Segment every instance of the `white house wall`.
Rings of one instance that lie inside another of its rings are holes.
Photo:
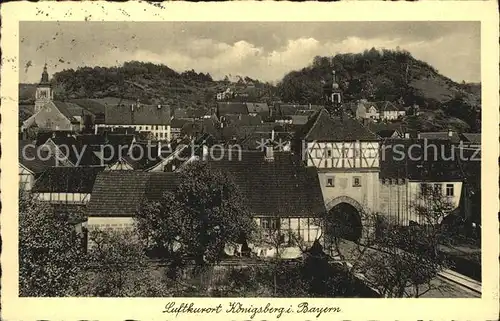
[[[95,133],[97,134],[99,128],[128,128],[132,127],[138,132],[151,132],[157,139],[171,141],[171,130],[170,125],[134,125],[128,124],[119,125],[97,124],[95,127]]]
[[[414,208],[418,203],[420,199],[422,182],[403,182],[394,180],[385,180],[380,183],[380,214],[385,216],[389,220],[400,225],[408,225],[411,220],[418,223],[424,223],[424,219],[415,212]],[[426,184],[434,185],[437,184],[441,185],[442,193],[443,197],[448,199],[452,205],[452,211],[457,209],[460,203],[462,187],[462,182],[426,182]],[[446,187],[447,183],[453,185],[454,195],[450,197],[446,196]]]

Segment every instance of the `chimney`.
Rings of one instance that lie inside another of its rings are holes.
[[[404,138],[409,139],[410,137],[410,133],[405,133],[404,136]]]
[[[160,109],[162,108],[161,104],[158,104],[157,108]]]
[[[419,140],[421,135],[419,134],[421,133],[417,133],[417,137]]]
[[[453,135],[453,132],[450,128],[448,131],[448,136],[450,139]]]
[[[162,151],[161,147],[161,143],[162,142],[158,141],[158,146],[157,157],[160,157],[162,153],[160,152]]]
[[[274,141],[275,139],[275,133],[274,128],[271,133],[271,140]]]

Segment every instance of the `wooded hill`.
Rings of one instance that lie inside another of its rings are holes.
[[[441,74],[434,68],[425,62],[415,59],[409,52],[401,50],[380,50],[372,49],[358,54],[341,54],[331,57],[315,57],[310,65],[300,70],[290,72],[278,83],[277,90],[283,101],[301,103],[322,103],[322,83],[331,81],[331,72],[335,69],[338,83],[344,92],[344,101],[353,101],[364,98],[370,101],[387,101],[398,102],[406,106],[417,104],[427,112],[421,120],[430,123],[423,127],[438,130],[448,127],[461,130],[477,130],[480,126],[481,88],[479,84],[457,83]]]
[[[359,54],[339,54],[333,57],[315,57],[310,65],[300,70],[290,72],[275,86],[246,77],[241,78],[242,82],[253,82],[259,99],[269,102],[278,99],[284,102],[322,104],[322,84],[331,80],[331,71],[335,68],[340,85],[346,95],[344,101],[352,101],[363,98],[373,101],[398,101],[406,106],[417,104],[427,112],[421,121],[427,124],[421,128],[438,130],[449,127],[464,131],[477,131],[480,126],[481,89],[480,84],[457,83],[441,74],[434,68],[425,62],[415,59],[409,52],[401,50],[381,50],[371,49]],[[174,107],[183,107],[208,110],[215,106],[215,94],[236,83],[231,83],[227,77],[222,81],[214,81],[210,74],[198,73],[193,70],[178,72],[164,65],[131,61],[117,67],[87,67],[64,70],[53,75],[52,79],[56,98],[61,100],[77,98],[98,98],[110,96],[134,100],[139,99],[145,103],[160,104],[168,104]],[[20,84],[20,104],[33,104],[36,85],[30,84]]]
[[[75,69],[68,69],[54,74],[51,80],[54,90],[55,98],[61,100],[83,98],[121,97],[132,100],[140,99],[143,103],[162,104],[168,104],[175,107],[196,108],[206,109],[214,105],[216,93],[225,90],[230,84],[230,80],[214,81],[209,73],[198,73],[193,70],[177,72],[167,66],[150,63],[131,61],[117,67],[86,67]],[[25,104],[33,104],[36,84],[20,84],[20,103]],[[244,76],[243,81],[252,81],[256,89],[268,93],[270,85],[249,78]]]

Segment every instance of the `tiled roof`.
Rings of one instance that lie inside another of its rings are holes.
[[[437,182],[453,181],[462,180],[462,175],[456,155],[449,160],[454,150],[451,143],[440,140],[429,140],[426,142],[422,139],[388,139],[381,145],[380,154],[380,178],[385,179],[389,178],[394,179],[398,178],[419,181],[433,181]]]
[[[295,138],[299,140],[314,141],[374,141],[379,139],[377,135],[364,126],[357,120],[346,114],[344,114],[342,119],[332,116],[323,108],[321,111],[312,116],[309,120],[297,133]]]
[[[170,125],[170,111],[168,106],[161,106],[161,107],[150,105],[141,105],[137,108],[137,104],[133,106],[127,106],[107,105],[105,112],[105,123],[111,125]]]
[[[36,143],[35,141],[36,146],[39,146],[45,143],[49,138],[56,137],[65,137],[72,136],[73,133],[68,131],[38,131],[36,139]]]
[[[98,173],[104,170],[104,167],[51,167],[46,169],[35,182],[32,191],[40,193],[91,193],[93,188],[94,182]]]
[[[174,118],[187,118],[188,116],[187,110],[183,108],[175,108],[173,114]]]
[[[51,140],[67,158],[72,164],[79,166],[90,166],[101,165],[101,161],[94,153],[95,149],[93,149],[85,145],[78,141],[75,137],[71,136],[65,137],[58,137],[50,138],[50,142]]]
[[[78,122],[74,117],[74,108],[75,106],[71,104],[71,106],[67,103],[59,101],[52,101],[52,102],[59,111],[69,120],[73,123]],[[81,114],[82,113],[78,114],[81,115]]]
[[[175,118],[171,119],[171,128],[181,128],[187,123],[192,122],[192,120],[180,118]]]
[[[218,115],[219,117],[228,114],[248,114],[248,110],[246,104],[241,102],[218,102],[217,105],[217,109]]]
[[[309,118],[307,115],[293,115],[289,117],[291,117],[292,121],[293,124],[302,125],[306,124]]]
[[[91,199],[87,206],[87,215],[90,217],[100,216],[109,217],[134,217],[136,210],[144,196],[150,173],[138,171],[108,171],[99,173],[95,181]]]
[[[19,151],[18,155],[19,163],[34,173],[39,174],[48,168],[56,165],[56,160],[54,156],[50,153],[48,149],[41,148],[40,151],[35,145],[31,146],[27,146],[35,143],[32,141],[22,140],[18,142],[18,147]]]
[[[262,117],[259,115],[254,116],[242,114],[238,115],[232,114],[228,114],[224,116],[223,116],[228,125],[233,126],[256,126],[262,123]]]
[[[237,151],[230,161],[225,155],[221,161],[209,160],[209,166],[213,169],[228,173],[234,180],[245,197],[250,211],[255,215],[288,217],[293,216],[305,216],[318,215],[325,212],[325,208],[318,176],[315,168],[307,168],[290,153],[280,152],[275,152],[274,161],[265,161],[263,152],[257,151],[243,151],[239,159]]]
[[[178,174],[173,172],[152,172],[150,176],[147,184],[145,193],[147,198],[152,201],[159,201],[165,191],[175,191],[179,183],[178,178]]]
[[[389,138],[393,136],[397,131],[393,129],[384,129],[386,130],[381,130],[376,132],[376,134],[382,138]]]
[[[267,104],[268,103],[246,103],[247,109],[249,113],[267,114],[268,116],[269,112],[269,108]]]
[[[446,131],[447,132],[422,132],[418,134],[421,139],[440,140],[445,140],[450,141],[454,143],[458,143],[460,140],[459,134],[455,132],[451,132],[451,136],[450,137],[450,132]]]

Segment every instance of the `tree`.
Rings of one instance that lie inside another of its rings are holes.
[[[191,162],[179,174],[179,184],[173,192],[165,192],[160,202],[151,202],[145,201],[138,211],[136,217],[136,226],[142,239],[148,243],[149,248],[159,249],[169,256],[176,252],[182,253],[183,257],[194,259],[196,265],[202,266],[210,262],[216,262],[220,260],[225,245],[229,242],[236,242],[241,243],[244,238],[255,229],[255,224],[250,213],[245,207],[243,196],[235,184],[227,174],[217,171],[212,171],[205,162]]]
[[[89,232],[89,241],[90,247],[87,256],[88,263],[88,268],[86,272],[86,285],[81,290],[81,294],[91,296],[118,297],[127,296],[131,297],[142,296],[170,296],[172,292],[173,287],[166,282],[166,280],[156,278],[152,272],[152,267],[144,250],[144,245],[140,242],[136,233],[131,230],[126,230],[118,231],[110,229],[104,230],[94,230]]]
[[[63,214],[57,214],[49,204],[39,201],[29,194],[20,191],[19,200],[19,284],[20,296],[70,296],[75,294],[80,284],[79,274],[81,270],[81,243],[73,225],[69,223],[68,218]]]
[[[440,190],[424,186],[418,199],[413,202],[411,206],[412,210],[420,219],[421,224],[408,227],[398,226],[379,213],[361,213],[365,227],[364,237],[358,242],[345,241],[334,235],[332,239],[333,252],[347,273],[348,279],[352,284],[362,274],[365,282],[385,297],[419,297],[434,289],[440,290],[441,285],[434,281],[438,273],[446,267],[447,263],[438,250],[441,236],[441,229],[439,223],[451,210],[451,205]]]

